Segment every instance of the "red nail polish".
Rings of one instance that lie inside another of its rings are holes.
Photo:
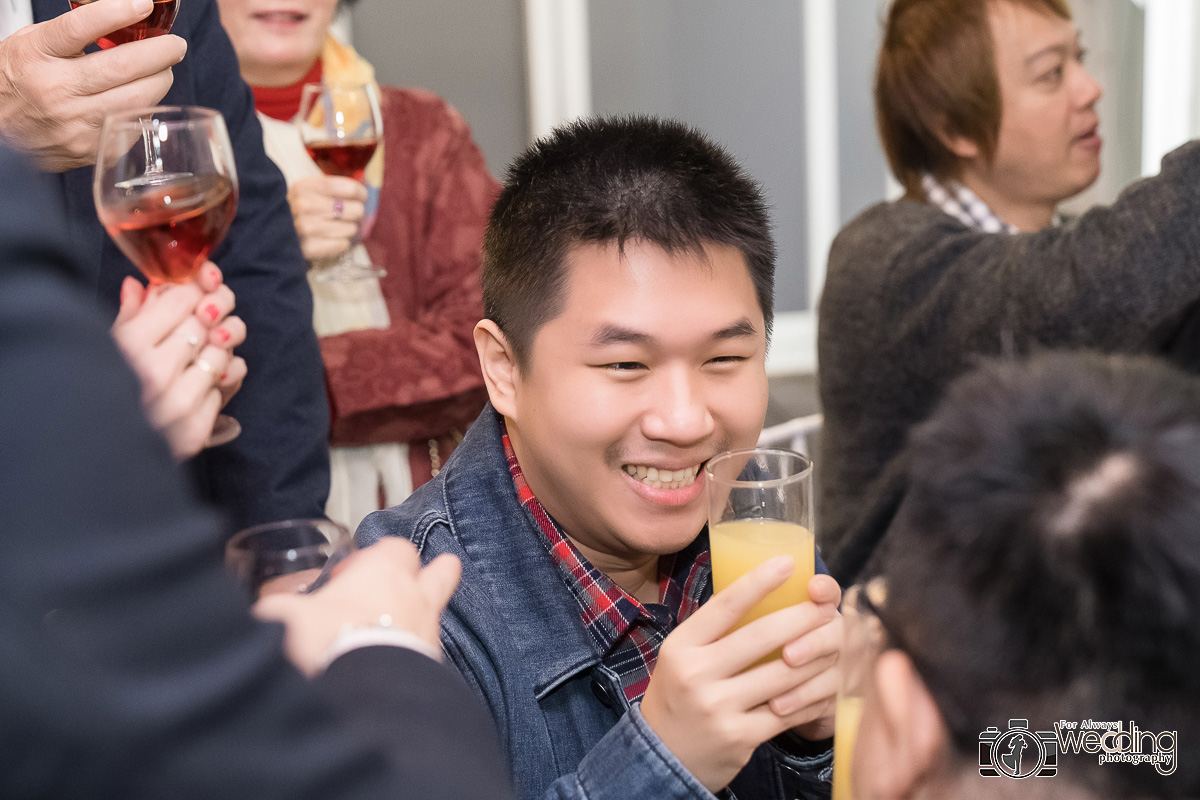
[[[218,318],[220,314],[218,308],[214,304],[210,304],[204,308],[206,314],[210,317],[211,321],[215,322]]]
[[[222,279],[221,273],[215,267],[209,270],[208,276],[210,280],[216,281],[219,285]]]
[[[230,340],[231,336],[230,332],[222,328],[216,329],[216,334],[218,338],[222,343],[226,343]]]
[[[220,377],[219,380],[223,383],[226,379],[227,381],[228,374],[227,372],[223,372]]]

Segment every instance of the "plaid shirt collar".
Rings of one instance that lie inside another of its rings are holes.
[[[603,664],[617,674],[629,703],[640,700],[645,691],[655,664],[659,647],[670,631],[698,608],[708,585],[710,562],[706,537],[700,537],[686,549],[659,559],[659,604],[643,604],[628,594],[586,559],[563,533],[532,492],[524,478],[504,422],[500,421],[504,449],[519,501],[543,536],[542,541],[557,567],[561,577],[578,604],[582,623],[601,651]]]
[[[1020,231],[1017,227],[1006,222],[992,212],[989,206],[970,190],[958,182],[952,181],[943,184],[928,173],[922,177],[922,187],[929,203],[973,229],[988,233],[1004,233],[1015,234]]]

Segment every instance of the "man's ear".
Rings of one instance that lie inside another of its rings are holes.
[[[979,144],[973,140],[961,134],[954,131],[947,121],[943,120],[933,128],[940,142],[961,161],[975,161],[981,156],[981,149]]]
[[[473,335],[486,387],[491,403],[497,412],[503,416],[515,419],[515,402],[516,384],[519,379],[518,367],[512,348],[504,334],[491,319],[482,319],[474,328]]]
[[[897,800],[918,796],[921,789],[942,769],[948,737],[940,711],[908,656],[899,650],[887,650],[878,657],[874,670],[874,682],[860,731],[861,753],[856,753],[854,775],[860,796]]]
[[[972,140],[960,135],[950,135],[944,134],[940,137],[944,145],[962,161],[977,161],[981,154],[981,149],[979,145]]]

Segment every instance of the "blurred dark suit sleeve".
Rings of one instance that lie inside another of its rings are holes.
[[[45,183],[0,147],[0,635],[0,794],[24,797],[214,800],[218,798],[510,798],[490,723],[450,671],[411,652],[376,646],[342,656],[315,686],[301,677],[281,655],[282,628],[252,620],[246,599],[221,568],[222,522],[198,504],[163,443],[142,418],[136,379],[119,355],[64,242],[61,213]]]

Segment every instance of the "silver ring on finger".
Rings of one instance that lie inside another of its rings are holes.
[[[220,379],[220,374],[214,366],[206,360],[202,358],[198,358],[192,363],[202,371],[207,373],[211,378],[214,385],[218,383]]]

